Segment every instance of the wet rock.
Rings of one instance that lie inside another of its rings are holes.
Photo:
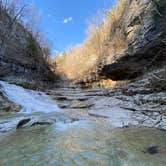
[[[68,100],[68,98],[64,96],[58,96],[60,97],[55,97],[55,99],[59,101],[63,101]]]
[[[158,146],[150,146],[152,147],[148,147],[146,151],[151,155],[153,155],[159,153],[158,147],[159,148]]]
[[[0,113],[3,114],[7,112],[9,113],[14,112],[19,112],[21,110],[21,106],[14,103],[10,101],[4,96],[2,92],[0,92]]]
[[[16,129],[19,129],[24,127],[27,123],[31,121],[31,119],[29,118],[25,119],[23,119],[17,124]]]
[[[66,103],[58,103],[58,107],[62,108],[60,109],[65,109],[70,108],[70,104]]]
[[[81,102],[89,100],[89,98],[85,97],[80,98],[82,97],[78,98],[77,100]]]
[[[46,126],[51,125],[56,121],[54,120],[55,121],[47,120],[33,119],[34,118],[30,119],[32,118],[26,118],[28,119],[24,119],[20,120],[18,124],[17,125],[16,129],[25,128],[29,127],[42,126]]]
[[[89,112],[88,114],[91,116],[98,118],[109,118],[109,116],[103,115],[96,113]]]
[[[40,122],[41,121],[32,123],[31,127],[32,126],[46,126],[44,125],[48,126],[46,125],[52,125],[54,123],[52,122],[42,121]]]

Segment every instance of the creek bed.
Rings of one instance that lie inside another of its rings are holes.
[[[0,82],[1,84],[3,93],[12,101],[22,106],[21,112],[4,115],[0,117],[0,165],[9,166],[81,166],[166,166],[166,134],[165,130],[160,130],[155,126],[153,126],[153,123],[158,125],[162,122],[164,127],[165,124],[163,116],[156,112],[151,114],[149,113],[145,115],[140,112],[123,109],[122,106],[126,108],[131,107],[135,109],[136,107],[133,103],[133,98],[129,96],[125,96],[113,94],[108,96],[103,93],[103,89],[98,90],[66,89],[55,89],[51,91],[46,91],[46,93],[28,90],[21,87],[9,84],[5,82]],[[157,128],[149,128],[149,127],[156,127]]]

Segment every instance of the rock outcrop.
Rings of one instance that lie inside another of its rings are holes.
[[[113,55],[115,58],[115,62],[107,60],[107,64],[103,67],[99,75],[103,77],[109,78],[116,81],[119,80],[128,80],[136,77],[144,73],[148,70],[160,67],[165,67],[166,63],[166,1],[160,0],[140,0],[142,1],[134,0],[126,1],[126,4],[122,19],[121,20],[119,26],[119,30],[123,33],[127,47],[123,53]]]
[[[8,100],[7,97],[5,97],[2,93],[1,91],[0,94],[0,115],[8,113],[17,112],[19,112],[21,110],[21,106],[18,105]]]
[[[39,87],[39,83],[44,82],[54,81],[55,77],[55,75],[51,70],[43,55],[42,49],[36,40],[29,31],[25,29],[23,25],[19,22],[10,17],[10,15],[2,8],[0,8],[0,63],[0,78],[7,81],[14,83],[23,85],[29,87],[27,86],[38,84]]]

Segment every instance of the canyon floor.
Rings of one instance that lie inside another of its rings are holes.
[[[1,111],[0,124],[0,164],[3,165],[42,165],[83,165],[94,166],[98,165],[105,166],[125,166],[140,166],[144,165],[153,166],[157,165],[166,166],[165,154],[166,156],[166,146],[165,142],[166,134],[166,116],[165,112],[166,108],[166,93],[149,89],[144,89],[140,82],[127,86],[112,88],[89,88],[84,89],[73,86],[60,88],[56,88],[42,92],[25,89],[21,87],[1,81],[1,91],[4,97],[9,100],[2,108],[8,108],[7,112]],[[9,111],[13,108],[13,112]]]

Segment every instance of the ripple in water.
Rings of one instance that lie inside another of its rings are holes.
[[[94,122],[82,122],[78,124],[72,123],[67,128],[67,123],[62,131],[58,129],[63,124],[55,124],[55,126],[51,126],[46,128],[33,128],[25,129],[3,135],[0,136],[0,165],[5,165],[9,166],[12,165],[21,166],[23,165],[28,166],[32,165],[53,166],[78,166],[76,165],[85,166],[155,166],[157,165],[162,166],[166,166],[166,142],[165,144],[166,137],[166,133],[155,129],[141,128],[113,129],[107,124],[100,123]],[[148,151],[149,148],[153,148],[152,150],[156,150],[152,147],[157,147],[157,152],[152,155]]]

